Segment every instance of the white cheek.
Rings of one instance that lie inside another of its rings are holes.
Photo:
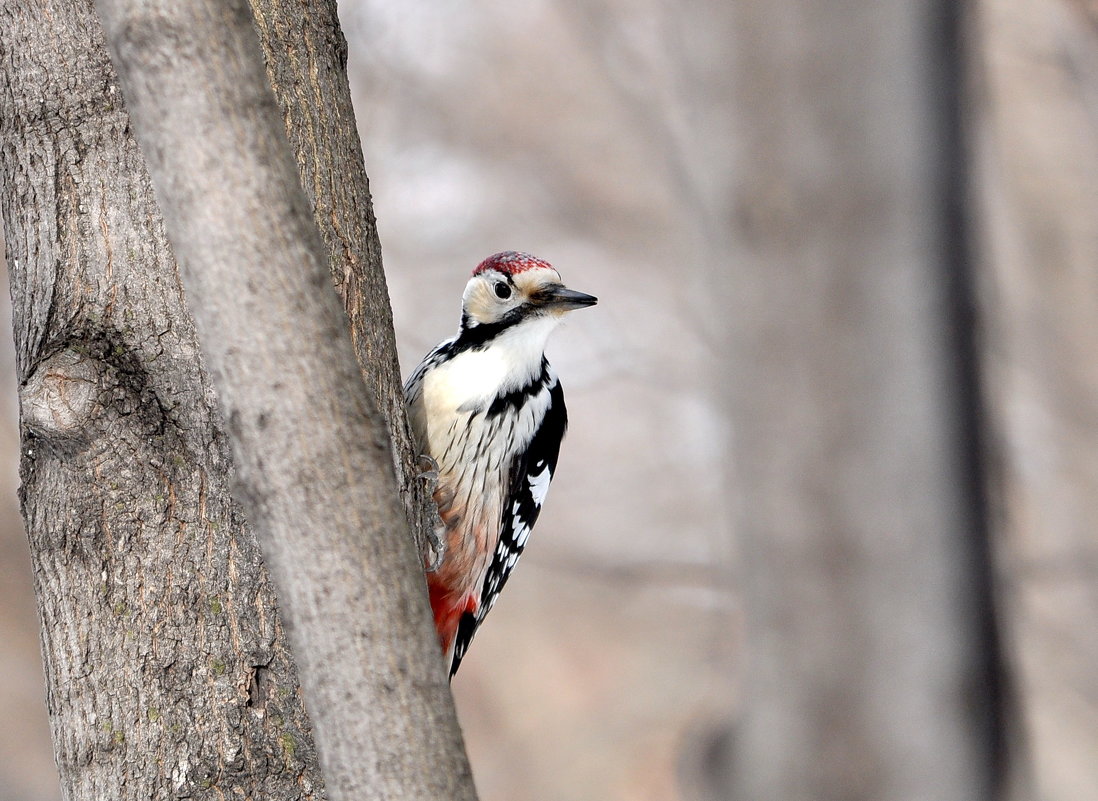
[[[475,320],[483,324],[496,322],[507,313],[519,305],[522,301],[521,297],[502,299],[495,295],[494,288],[495,281],[488,283],[482,280],[474,278],[467,285],[463,298],[463,310]]]

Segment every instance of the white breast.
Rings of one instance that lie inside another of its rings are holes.
[[[498,395],[526,385],[540,373],[545,346],[549,335],[560,321],[555,317],[545,317],[527,321],[502,333],[487,348],[465,351],[427,373],[423,383],[423,398],[428,419],[436,420],[456,414],[459,409],[470,410],[484,407]]]

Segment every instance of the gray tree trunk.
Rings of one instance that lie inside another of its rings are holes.
[[[745,145],[737,174],[736,239],[742,247],[731,289],[733,450],[748,609],[743,719],[733,739],[730,781],[743,801],[957,801],[998,798],[1002,764],[1000,670],[991,601],[974,342],[969,309],[964,163],[958,123],[960,72],[956,5],[900,0],[829,4],[805,0],[761,0],[740,4],[737,75]]]
[[[317,798],[325,795],[312,738],[278,611],[255,541],[228,492],[233,469],[211,381],[206,373],[152,190],[90,3],[28,2],[0,5],[0,193],[12,286],[23,442],[21,499],[32,553],[43,634],[49,713],[64,794],[73,799],[224,798]],[[389,313],[376,256],[366,256],[372,223],[367,194],[331,193],[313,177],[310,183],[319,215],[337,227],[352,216],[363,220],[328,240],[353,320],[362,330],[388,327]],[[301,8],[263,4],[266,31],[306,30],[307,61],[269,48],[295,71],[269,56],[270,72],[286,85],[309,86],[320,103],[345,89],[342,40],[327,3],[313,25],[302,24]],[[375,372],[374,391],[386,399],[383,410],[400,409],[390,333],[358,338],[361,360]],[[341,138],[329,154],[328,133],[339,124],[329,121],[309,133],[313,151],[364,190],[360,156]],[[285,120],[307,113],[305,100],[281,86]],[[369,714],[393,714],[386,703]]]
[[[0,6],[0,47],[4,53],[0,97],[0,176],[19,375],[22,437],[21,499],[32,558],[42,629],[48,710],[64,796],[71,799],[267,796],[278,799],[323,797],[322,782],[294,667],[258,548],[228,490],[233,463],[141,155],[136,146],[91,3],[54,4],[26,2]]]
[[[279,591],[316,735],[329,794],[333,798],[473,799],[475,795],[426,598],[420,559],[397,494],[387,427],[363,387],[343,311],[330,284],[327,256],[309,210],[267,80],[247,0],[100,0],[98,5],[138,139],[142,145],[232,440],[240,499],[257,532]]]
[[[329,266],[349,319],[356,356],[374,400],[387,422],[394,449],[398,483],[418,544],[425,550],[424,535],[430,531],[436,513],[426,483],[414,479],[424,466],[418,463],[406,417],[389,300],[369,188],[346,72],[347,46],[338,23],[335,0],[310,2],[309,13],[288,13],[285,0],[252,0],[252,9],[264,54],[269,81],[282,113],[287,137],[295,153],[303,187],[314,210],[314,219],[327,248]]]

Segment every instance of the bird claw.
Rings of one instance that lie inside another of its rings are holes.
[[[428,555],[426,568],[427,572],[436,572],[444,560],[445,552],[445,543],[442,533],[446,528],[439,514],[437,505],[433,501],[429,504],[432,521],[427,536]],[[427,464],[429,468],[417,474],[416,478],[423,479],[431,485],[432,489],[437,487],[440,469],[436,460],[428,454],[422,454],[418,457],[417,462]]]
[[[428,454],[420,454],[416,463],[426,462],[429,468],[417,474],[416,478],[424,479],[431,483],[437,483],[440,469],[436,460]]]
[[[437,507],[432,501],[430,505],[432,521],[427,534],[427,542],[428,552],[426,561],[426,572],[431,573],[437,571],[444,561],[446,546],[442,533],[445,529],[444,523],[439,515]]]
[[[437,532],[432,532],[428,537],[428,548],[429,558],[425,560],[426,565],[425,569],[427,573],[432,573],[437,571],[441,566],[444,560],[445,554],[445,549],[444,542]]]

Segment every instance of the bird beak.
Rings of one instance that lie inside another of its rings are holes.
[[[550,285],[537,293],[537,303],[561,311],[567,311],[597,304],[597,298],[591,295],[569,289],[561,285]]]

